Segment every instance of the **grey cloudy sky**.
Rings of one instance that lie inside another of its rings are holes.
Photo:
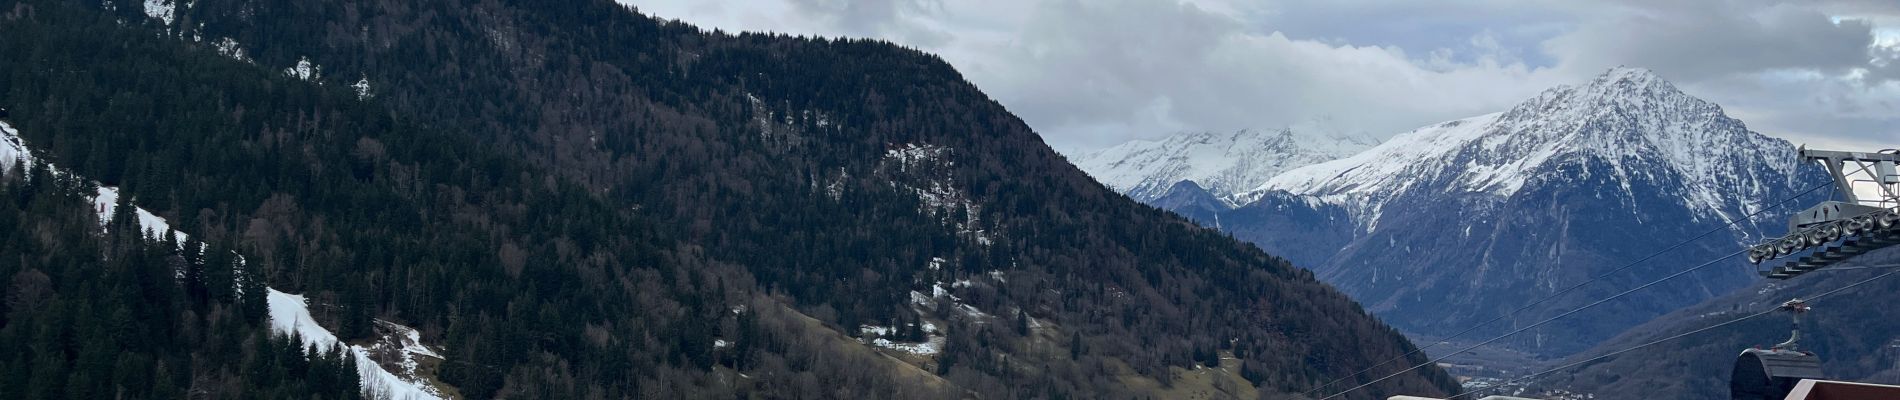
[[[1060,150],[1088,149],[1183,131],[1314,126],[1386,136],[1435,122],[1499,111],[1554,85],[1578,83],[1619,64],[1649,68],[1695,95],[1717,102],[1757,131],[1816,146],[1857,148],[1900,147],[1900,0],[1767,1],[1763,0],[1585,1],[1523,0],[1264,0],[619,0],[647,13],[729,31],[768,31],[807,35],[881,38],[941,55],[981,88],[1020,116]]]

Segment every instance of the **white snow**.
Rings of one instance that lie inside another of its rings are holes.
[[[1558,185],[1567,177],[1552,174],[1554,166],[1595,160],[1609,165],[1605,172],[1621,185],[1627,198],[1632,182],[1655,181],[1662,173],[1682,177],[1680,198],[1702,218],[1726,220],[1762,207],[1755,202],[1775,187],[1788,187],[1796,172],[1792,145],[1748,130],[1741,122],[1723,115],[1719,106],[1685,94],[1644,69],[1617,67],[1585,85],[1555,87],[1507,111],[1431,125],[1402,134],[1357,155],[1287,171],[1232,199],[1244,205],[1273,192],[1285,192],[1347,207],[1366,231],[1375,229],[1387,201],[1413,190],[1439,190],[1509,197],[1533,183],[1548,180]],[[1767,165],[1766,177],[1758,168]]]
[[[323,348],[334,347],[339,341],[334,335],[314,322],[301,296],[288,294],[269,288],[267,297],[273,331],[284,334],[297,333],[306,345],[315,344]],[[358,372],[365,389],[380,398],[400,400],[439,399],[443,397],[435,388],[407,381],[386,370],[369,357],[367,350],[360,346],[349,346],[357,360]],[[31,165],[40,161],[35,159],[19,137],[17,129],[0,120],[0,169],[11,168],[13,159],[20,159]],[[377,320],[379,324],[400,333],[403,339],[401,351],[408,354],[442,358],[439,354],[420,344],[419,335],[415,330],[398,324]],[[106,222],[116,209],[119,193],[116,187],[100,187],[91,202],[102,223]],[[142,208],[136,208],[132,211],[138,218],[142,228],[149,232],[170,232],[169,222]],[[409,376],[414,376],[413,360],[405,358],[404,365]],[[172,232],[181,244],[188,237],[184,232]],[[48,169],[59,171],[49,163]]]
[[[171,231],[178,242],[183,243],[188,236],[181,232],[172,231],[168,223],[163,219],[142,208],[135,208],[133,212],[136,216],[142,229],[156,237],[160,234]],[[119,192],[116,187],[102,187],[97,188],[97,193],[93,200],[95,210],[102,224],[108,222],[116,208]]]
[[[897,331],[895,327],[867,325],[861,325],[860,330],[861,334],[874,334],[880,336],[887,336]]]
[[[24,161],[24,166],[32,166],[40,161],[32,155],[18,135],[17,129],[5,122],[0,122],[0,171],[11,167],[14,160]],[[116,208],[119,192],[117,188],[100,186],[93,200],[93,208],[97,213],[102,224],[107,222]],[[170,230],[170,226],[166,221],[144,209],[140,208],[133,210],[142,228],[149,233],[161,234]],[[183,233],[174,232],[178,241],[182,243],[187,238]],[[48,169],[65,176],[66,172],[59,172],[57,167],[49,164]]]
[[[877,346],[919,355],[934,355],[940,353],[942,346],[946,339],[942,336],[930,336],[925,342],[915,343],[897,342],[881,338],[873,340],[871,343]]]
[[[250,60],[239,43],[233,39],[228,37],[222,37],[215,42],[216,50],[219,54],[239,61],[250,62]]]
[[[148,17],[162,20],[167,25],[171,25],[175,19],[175,5],[172,0],[145,0],[143,6],[143,11]]]
[[[941,162],[947,165],[952,161],[944,157],[950,149],[942,146],[925,144],[906,144],[901,146],[891,148],[886,151],[886,159],[896,160],[901,170],[906,170],[923,165]]]
[[[951,283],[937,282],[931,286],[932,293],[928,294],[917,291],[910,291],[911,303],[918,306],[933,308],[937,306],[936,299],[949,299],[951,308],[975,321],[982,322],[991,316],[970,305],[961,303],[961,298],[952,294],[949,288],[962,288],[972,286],[974,281],[963,279]],[[924,327],[927,331],[934,330],[933,325]]]
[[[827,196],[836,201],[841,199],[845,189],[845,185],[850,176],[849,173],[840,169],[839,176],[827,183],[824,189]]]
[[[881,336],[889,336],[894,334],[901,333],[899,328],[891,326],[867,325],[860,325],[860,334],[875,334]],[[928,333],[936,332],[937,326],[930,322],[924,321],[921,326],[922,331]]]
[[[23,160],[30,167],[35,161],[18,136],[18,131],[6,122],[0,120],[0,170],[11,168],[15,160]]]
[[[974,202],[956,185],[950,170],[955,165],[950,148],[938,145],[909,143],[893,146],[887,150],[879,169],[886,173],[896,175],[892,178],[908,177],[914,179],[893,179],[888,183],[894,187],[912,191],[922,203],[919,208],[920,213],[948,218],[960,210],[966,215],[963,221],[946,221],[954,224],[954,231],[959,235],[983,246],[991,245],[994,241],[993,233],[981,228],[981,207]]]
[[[271,326],[274,331],[284,334],[296,333],[306,346],[315,345],[320,348],[332,348],[339,344],[338,338],[328,330],[314,322],[303,297],[269,289],[269,305]],[[366,390],[389,399],[404,400],[439,399],[444,398],[434,387],[407,381],[384,369],[369,356],[368,350],[360,346],[348,345],[356,360],[359,376]]]
[[[373,320],[380,330],[377,334],[390,334],[394,340],[379,340],[372,343],[368,348],[369,354],[392,355],[398,358],[396,364],[400,367],[396,375],[404,382],[419,382],[422,378],[418,375],[419,363],[416,357],[428,357],[438,359],[444,359],[438,353],[421,343],[419,332],[414,329],[394,322],[378,319]]]
[[[933,296],[927,295],[917,291],[911,291],[910,296],[912,304],[923,306],[927,306],[932,305]]]
[[[982,246],[989,246],[994,243],[993,239],[987,234],[985,230],[979,230],[969,231],[973,236],[976,243]]]
[[[1070,161],[1097,180],[1138,200],[1147,201],[1163,195],[1176,183],[1191,180],[1221,199],[1254,188],[1280,173],[1295,168],[1344,157],[1378,144],[1377,140],[1365,135],[1344,132],[1315,123],[1275,130],[1243,130],[1228,134],[1205,132],[1181,133],[1157,140],[1135,140],[1101,150],[1070,155]]]
[[[970,305],[958,303],[957,305],[957,310],[961,312],[965,315],[979,321],[986,319],[989,315]]]
[[[321,79],[321,67],[313,63],[306,57],[301,57],[296,65],[285,69],[284,73],[289,76],[302,80],[309,81],[313,81]]]
[[[359,100],[368,99],[372,97],[371,84],[366,76],[361,78],[355,83],[351,85],[355,92]]]

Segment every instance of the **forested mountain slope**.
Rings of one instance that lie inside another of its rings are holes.
[[[352,400],[360,391],[354,360],[332,349],[306,348],[289,338],[269,336],[265,327],[264,286],[245,277],[259,274],[239,264],[224,245],[185,240],[152,226],[143,226],[131,207],[119,207],[101,214],[92,201],[101,190],[92,182],[52,170],[44,163],[27,163],[15,156],[0,165],[0,273],[6,274],[0,304],[0,399],[97,398],[170,398],[188,392],[217,397],[245,393],[261,397],[314,397]],[[7,141],[11,128],[0,121],[0,154],[13,154]]]
[[[1338,293],[1275,257],[1111,192],[1062,160],[1021,122],[933,56],[879,42],[708,33],[602,2],[171,2],[111,1],[98,5],[50,1],[0,1],[0,96],[26,140],[51,160],[125,191],[181,228],[239,248],[276,286],[304,293],[331,311],[317,318],[346,340],[361,339],[372,317],[402,322],[447,349],[441,380],[470,398],[724,397],[743,393],[790,397],[1114,397],[1151,395],[1202,365],[1221,365],[1263,392],[1296,392],[1414,348]],[[1440,392],[1456,387],[1443,372],[1431,367],[1351,396]]]
[[[1900,383],[1900,338],[1891,333],[1900,332],[1900,320],[1892,318],[1891,305],[1900,300],[1900,276],[1887,276],[1900,261],[1900,248],[1871,253],[1791,280],[1765,280],[1735,292],[1657,318],[1585,352],[1561,361],[1566,364],[1720,324],[1769,309],[1793,298],[1813,299],[1811,311],[1803,315],[1799,348],[1817,353],[1827,378],[1888,384]],[[1778,312],[1711,329],[1529,381],[1532,389],[1562,389],[1594,394],[1599,398],[1729,399],[1728,381],[1735,358],[1744,348],[1772,346],[1790,337],[1790,321],[1787,314]],[[1818,300],[1814,295],[1840,290]]]

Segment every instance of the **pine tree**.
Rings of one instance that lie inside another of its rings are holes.
[[[1072,332],[1072,337],[1069,344],[1069,352],[1071,360],[1079,360],[1084,351],[1084,345],[1082,337],[1079,332]]]
[[[233,265],[235,258],[232,250],[221,241],[208,247],[204,255],[203,279],[205,283],[206,295],[210,301],[221,304],[230,304],[237,300],[237,288],[241,283],[236,278],[236,267]]]
[[[241,299],[239,307],[245,320],[253,324],[261,324],[265,322],[269,314],[268,295],[268,289],[265,283],[266,278],[263,272],[254,262],[238,261],[241,273],[239,278]]]
[[[202,254],[203,244],[194,236],[189,238],[175,250],[180,254],[182,259],[184,292],[193,309],[202,312],[206,308],[209,297],[205,260]],[[168,231],[165,235],[169,242],[175,241],[176,233]]]
[[[345,348],[338,352],[340,364],[337,370],[337,385],[339,389],[338,397],[342,399],[360,399],[362,394],[362,385],[359,373],[356,354],[354,350]]]
[[[908,325],[908,329],[904,336],[905,340],[911,342],[921,342],[927,339],[926,335],[922,327],[925,322],[918,318]]]

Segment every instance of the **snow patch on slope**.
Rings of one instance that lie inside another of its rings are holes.
[[[170,25],[174,22],[176,13],[174,0],[145,0],[143,6],[143,11],[148,17],[162,20],[166,25]]]
[[[19,137],[17,130],[4,121],[0,121],[0,161],[5,163],[1,168],[10,168],[15,160],[23,161],[27,167],[35,162]]]
[[[154,237],[169,231],[179,243],[184,243],[188,236],[181,232],[174,231],[164,219],[142,208],[135,207],[133,213],[137,218],[142,229]],[[111,217],[116,210],[119,193],[118,187],[101,187],[97,188],[97,193],[93,199],[94,207],[102,224],[109,222]]]
[[[31,153],[18,135],[17,129],[5,122],[0,122],[0,161],[5,163],[0,169],[10,168],[14,160],[20,160],[23,167],[30,167],[40,162]],[[98,187],[93,200],[93,206],[102,224],[108,222],[117,206],[119,191],[116,187],[103,187]],[[149,233],[157,233],[172,232],[168,223],[163,219],[141,208],[136,208],[134,212],[142,228]],[[186,237],[184,233],[173,232],[177,240],[182,243]],[[60,171],[53,165],[48,163],[47,168],[53,171]],[[54,172],[64,176],[64,172]]]
[[[366,75],[350,86],[354,89],[358,100],[366,100],[373,97],[371,84]]]
[[[388,371],[369,357],[368,351],[360,346],[351,346],[352,353],[357,357],[358,372],[366,391],[386,399],[406,400],[439,399],[444,397],[433,387],[414,382],[414,364],[412,359],[406,359],[404,365],[411,380],[406,380]],[[287,334],[294,332],[299,335],[307,346],[313,343],[325,348],[334,347],[338,341],[334,335],[314,322],[301,296],[291,295],[269,288],[268,299],[272,331]],[[0,123],[0,169],[10,168],[13,160],[21,160],[26,167],[41,162],[34,157],[18,135],[17,129],[4,121]],[[441,359],[440,355],[420,344],[419,334],[410,328],[378,319],[377,323],[403,336],[401,351],[406,354],[421,355]],[[120,190],[112,187],[99,187],[92,202],[102,224],[108,222],[117,207]],[[133,212],[137,217],[142,228],[148,232],[171,232],[180,244],[185,242],[189,235],[173,230],[167,221],[142,208],[134,207]],[[50,163],[45,166],[50,170],[59,171]]]
[[[222,37],[214,43],[218,54],[240,61],[247,62],[253,61],[246,55],[241,45],[234,39],[227,37]]]
[[[895,146],[886,150],[885,159],[896,161],[900,171],[904,171],[926,165],[934,164],[940,160],[949,163],[944,157],[948,153],[949,149],[943,146],[924,144],[906,144],[899,146]]]
[[[288,294],[270,288],[268,298],[271,324],[273,331],[288,335],[293,333],[302,339],[304,347],[314,345],[319,348],[328,349],[339,345],[340,341],[335,335],[315,322],[312,318],[303,296]],[[401,400],[443,399],[443,395],[433,387],[408,381],[384,369],[371,358],[367,349],[361,346],[347,345],[358,366],[358,373],[366,390],[383,398]]]
[[[366,347],[369,355],[382,360],[393,360],[398,369],[395,373],[403,382],[412,382],[431,389],[419,372],[420,364],[417,357],[427,357],[439,360],[444,359],[441,355],[421,342],[419,332],[412,328],[394,322],[375,319],[376,331],[380,338]]]
[[[321,67],[313,63],[306,57],[300,57],[296,65],[285,69],[284,73],[291,77],[307,81],[316,81],[321,79]]]
[[[941,352],[941,349],[946,340],[945,336],[931,336],[924,342],[914,343],[896,342],[886,339],[881,338],[873,340],[872,344],[876,346],[919,355],[935,355]]]
[[[955,163],[951,155],[952,149],[938,145],[912,143],[893,146],[887,149],[879,168],[892,177],[890,184],[894,187],[911,190],[921,202],[919,212],[948,219],[961,210],[963,219],[951,222],[959,235],[986,247],[994,242],[993,234],[982,227],[980,216],[981,207],[973,202],[968,195],[956,186],[952,174]]]

